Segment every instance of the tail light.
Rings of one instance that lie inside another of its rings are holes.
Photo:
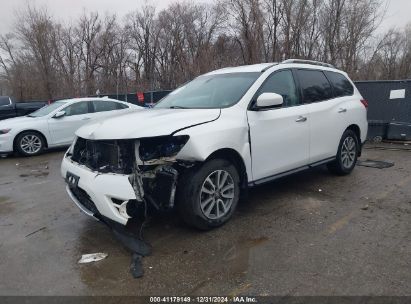
[[[360,100],[362,104],[363,104],[365,108],[368,108],[368,101],[366,99],[362,99]]]

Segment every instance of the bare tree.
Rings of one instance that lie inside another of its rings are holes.
[[[139,10],[129,13],[122,22],[114,15],[107,14],[102,16],[95,12],[85,12],[67,25],[54,20],[45,8],[38,8],[30,5],[16,17],[16,27],[14,32],[0,37],[0,79],[3,87],[18,99],[47,98],[57,98],[95,94],[97,89],[107,93],[162,89],[171,89],[199,75],[218,68],[243,64],[279,61],[289,58],[304,58],[329,62],[346,71],[355,79],[405,78],[411,75],[411,25],[404,30],[391,30],[379,37],[375,34],[384,14],[384,0],[217,0],[213,3],[175,2],[159,12],[154,6],[145,4]]]

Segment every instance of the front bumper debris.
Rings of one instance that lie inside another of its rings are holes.
[[[102,215],[125,226],[129,218],[124,211],[124,205],[129,202],[136,203],[136,198],[134,190],[128,179],[128,175],[114,174],[101,174],[92,171],[86,167],[76,163],[67,157],[65,157],[62,162],[61,171],[63,178],[67,178],[67,173],[73,174],[79,177],[78,183],[76,188],[71,188],[67,185],[67,192],[76,205],[84,212],[88,215],[96,217]]]
[[[74,147],[67,152],[63,161],[61,172],[67,183],[67,192],[77,206],[85,213],[98,218],[101,215],[125,226],[130,218],[137,217],[139,212],[149,203],[157,210],[166,210],[174,207],[179,165],[174,155],[152,159],[147,159],[148,152],[154,153],[148,149],[141,149],[139,140],[107,141],[100,142],[77,139]],[[70,183],[72,176],[79,177],[75,184]],[[146,153],[142,160],[140,156],[140,150]]]

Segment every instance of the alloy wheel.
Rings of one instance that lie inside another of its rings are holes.
[[[354,138],[350,136],[348,136],[344,141],[341,150],[341,161],[344,168],[348,169],[352,167],[355,161],[357,152],[356,143]]]
[[[42,142],[39,136],[32,134],[28,134],[23,137],[20,142],[20,146],[23,151],[28,154],[34,154],[38,153],[41,149],[42,145]]]
[[[222,170],[216,170],[209,174],[203,183],[200,193],[200,206],[201,210],[206,218],[214,220],[219,219],[223,217],[229,212],[234,199],[235,193],[235,189],[233,179],[229,172]]]

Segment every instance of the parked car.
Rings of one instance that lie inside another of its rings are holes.
[[[43,107],[48,104],[45,102],[15,102],[8,96],[0,96],[0,120],[21,116],[27,115]]]
[[[154,108],[107,119],[102,123],[92,123],[79,129],[75,140],[63,159],[61,171],[67,183],[67,191],[74,202],[86,213],[104,220],[108,219],[124,225],[149,204],[160,210],[177,207],[183,219],[189,224],[200,229],[209,229],[220,226],[230,219],[243,192],[248,188],[312,167],[327,164],[330,170],[340,175],[349,174],[354,168],[367,134],[367,104],[346,74],[327,64],[297,60],[289,60],[278,64],[261,64],[222,69],[201,76],[174,91],[160,101]]]
[[[73,142],[75,132],[78,128],[94,119],[103,118],[111,115],[124,113],[130,111],[130,109],[140,109],[140,107],[116,100],[105,98],[77,98],[57,101],[26,116],[8,119],[0,121],[0,154],[8,154],[14,151],[26,156],[38,155],[46,148],[62,146],[68,146]]]

